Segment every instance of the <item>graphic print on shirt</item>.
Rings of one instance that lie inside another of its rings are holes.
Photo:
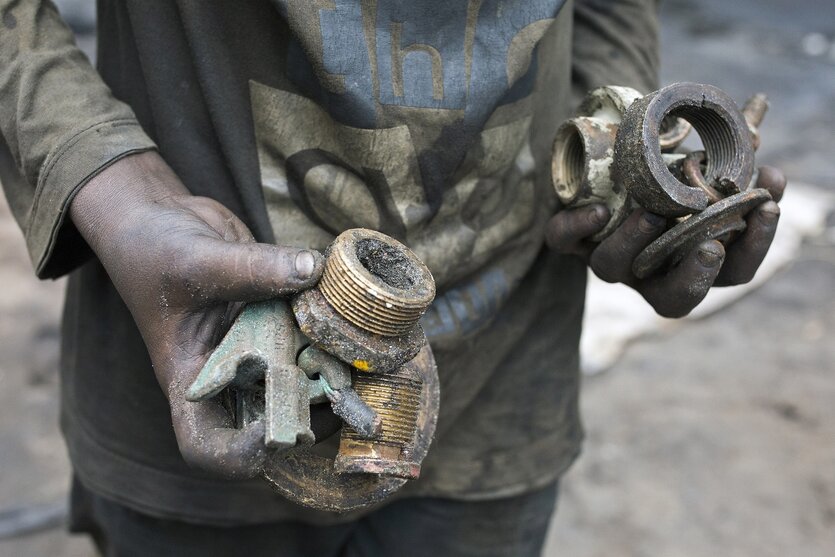
[[[400,239],[414,249],[434,273],[440,291],[481,269],[485,271],[459,287],[455,304],[439,299],[435,306],[445,308],[447,316],[434,315],[434,322],[446,332],[472,330],[490,316],[520,276],[506,267],[527,268],[537,245],[524,235],[532,227],[539,211],[534,183],[535,163],[528,144],[537,61],[536,48],[565,0],[473,0],[457,2],[316,0],[296,1],[274,0],[293,32],[286,69],[299,91],[292,93],[252,82],[250,89],[261,177],[274,234],[283,243],[324,248],[338,231],[359,226],[376,229]]]

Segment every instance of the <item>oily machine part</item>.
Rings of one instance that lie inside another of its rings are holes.
[[[403,363],[413,358],[427,343],[418,321],[434,298],[435,288],[431,273],[415,254],[402,244],[380,233],[362,228],[343,232],[329,248],[322,278],[318,286],[299,295],[294,302],[294,310],[302,332],[317,346],[353,366],[353,385],[359,395],[381,418],[382,434],[374,439],[365,438],[350,427],[344,427],[335,469],[343,473],[368,473],[412,479],[418,476],[424,452],[418,445],[425,436],[419,429],[434,423],[438,405],[437,397],[423,397],[424,378]]]
[[[624,87],[609,86],[599,88],[589,93],[581,106],[578,117],[568,120],[559,127],[555,136],[551,169],[553,185],[562,204],[568,207],[578,207],[594,203],[604,203],[609,210],[611,217],[605,228],[590,239],[597,242],[606,237],[625,220],[631,207],[631,203],[626,189],[613,181],[610,173],[614,157],[614,146],[617,129],[626,110],[641,95],[636,90]]]
[[[716,87],[691,83],[676,83],[644,96],[633,89],[609,86],[592,90],[581,105],[578,116],[565,122],[557,131],[553,148],[552,177],[556,193],[564,206],[572,208],[595,203],[603,203],[610,211],[610,220],[602,230],[589,239],[598,243],[611,234],[634,209],[641,207],[672,220],[672,226],[635,260],[633,270],[640,279],[679,260],[685,250],[694,248],[696,240],[718,239],[726,242],[746,227],[744,215],[769,195],[763,190],[749,190],[754,172],[754,152],[759,143],[758,129],[768,107],[765,95],[758,94],[751,98],[741,112],[730,97]],[[705,150],[688,153],[675,153],[692,129],[697,130]]]
[[[731,98],[718,88],[708,85],[689,83],[676,83],[638,99],[627,109],[617,133],[613,177],[617,183],[624,185],[640,206],[659,215],[677,217],[704,210],[709,204],[708,196],[699,188],[681,182],[670,171],[660,149],[661,123],[668,117],[680,117],[691,123],[703,142],[706,158],[705,180],[715,189],[727,195],[732,195],[748,189],[754,170],[754,161],[752,137],[744,116]]]
[[[270,451],[262,476],[277,491],[294,502],[322,510],[345,511],[378,503],[417,476],[434,434],[439,404],[439,385],[434,358],[418,321],[435,296],[434,280],[425,265],[410,250],[392,238],[370,230],[356,229],[342,233],[328,250],[323,277],[316,287],[296,295],[290,304],[280,298],[246,306],[188,390],[187,399],[197,401],[219,396],[240,428],[260,418],[266,422],[265,444]],[[318,444],[311,427],[311,405],[326,403],[343,422],[341,433]],[[297,326],[307,338],[298,340]]]
[[[625,220],[634,204],[625,185],[613,179],[616,137],[627,110],[643,96],[635,89],[617,86],[605,86],[591,91],[583,101],[576,117],[564,122],[557,131],[555,136],[551,169],[553,185],[562,204],[567,207],[578,207],[594,203],[601,203],[607,206],[610,213],[610,220],[604,228],[590,239],[596,243],[605,238]],[[667,115],[659,124],[659,148],[665,153],[678,147],[688,135],[692,127],[686,120]]]

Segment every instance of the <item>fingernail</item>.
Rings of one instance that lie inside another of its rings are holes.
[[[639,222],[639,228],[641,232],[648,233],[654,232],[656,231],[666,224],[666,219],[662,216],[649,212],[645,212],[642,216]]]
[[[701,264],[706,267],[713,267],[719,264],[722,259],[722,251],[714,245],[709,246],[711,247],[706,246],[700,247],[697,253],[697,257]]]
[[[308,251],[300,251],[295,258],[294,264],[297,277],[302,280],[305,280],[311,277],[314,271],[316,261],[314,255]]]
[[[603,206],[597,205],[592,207],[589,213],[588,217],[591,223],[597,225],[601,225],[605,224],[608,220],[608,212]]]
[[[773,224],[778,218],[780,214],[780,210],[778,205],[773,202],[768,202],[759,207],[759,216],[760,220],[766,224]]]

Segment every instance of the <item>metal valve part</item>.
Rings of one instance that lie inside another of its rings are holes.
[[[709,197],[703,190],[681,182],[670,171],[659,146],[662,121],[669,116],[681,117],[691,123],[698,133],[705,147],[706,159],[705,180],[715,189],[728,196],[747,189],[753,175],[754,165],[752,137],[744,117],[732,99],[718,88],[708,85],[689,83],[676,83],[649,94],[636,101],[627,109],[617,133],[613,174],[614,180],[625,187],[640,206],[652,212],[669,217],[678,217],[704,210],[709,204]]]
[[[553,148],[552,177],[557,194],[565,206],[574,207],[595,203],[605,203],[611,216],[607,225],[590,239],[598,243],[611,234],[625,219],[632,209],[640,207],[669,218],[680,218],[677,223],[643,251],[634,262],[633,270],[640,279],[677,260],[698,241],[713,239],[727,240],[745,227],[744,214],[769,197],[765,190],[749,190],[754,170],[754,152],[759,143],[758,128],[768,107],[765,95],[752,96],[741,112],[730,97],[716,87],[691,83],[676,83],[644,96],[632,89],[612,86],[592,90],[582,104],[577,118],[566,121],[557,131]],[[684,140],[694,127],[704,144],[704,150],[685,154],[672,153]]]
[[[552,172],[552,181],[558,196],[564,206],[577,207],[595,203],[604,203],[610,211],[610,220],[602,230],[590,238],[597,243],[606,237],[623,222],[634,205],[625,186],[612,178],[612,173],[615,156],[615,139],[623,118],[630,106],[643,96],[636,90],[628,87],[606,86],[591,91],[584,100],[578,112],[579,116],[564,122],[557,131],[553,145]],[[689,134],[692,126],[685,120],[671,116],[664,119],[660,124],[659,146],[665,152],[675,149]]]
[[[614,156],[614,146],[617,130],[626,109],[642,95],[632,88],[610,86],[596,89],[589,93],[581,106],[578,117],[568,120],[559,127],[554,140],[552,164],[552,180],[558,196],[564,206],[575,207],[596,203],[604,203],[610,211],[610,220],[604,229],[591,238],[594,242],[602,240],[623,222],[632,206],[626,189],[613,181],[610,172]]]
[[[744,216],[755,207],[771,199],[770,192],[761,188],[756,188],[721,199],[707,208],[707,209],[684,220],[663,234],[643,250],[633,261],[632,272],[640,279],[648,277],[664,265],[677,263],[689,252],[704,241],[714,239],[725,242],[734,234],[743,231],[747,226]]]
[[[271,450],[262,475],[271,486],[292,501],[323,510],[344,511],[380,502],[418,474],[434,434],[439,402],[439,386],[434,357],[417,322],[434,297],[434,282],[427,268],[407,247],[380,233],[356,228],[340,235],[329,249],[323,277],[317,286],[296,296],[292,303],[298,325],[311,344],[297,355],[296,322],[287,301],[275,300],[251,304],[244,309],[187,392],[189,401],[222,396],[240,428],[258,418],[266,421],[265,443]],[[328,401],[333,412],[344,421],[338,449],[326,442],[316,446],[310,420],[311,405]]]
[[[350,427],[344,429],[336,462],[337,471],[345,473],[373,473],[412,479],[418,476],[424,451],[419,445],[423,436],[419,426],[434,428],[438,402],[436,395],[424,396],[425,377],[401,363],[412,359],[427,342],[418,321],[435,297],[434,281],[428,269],[408,248],[389,237],[371,230],[354,229],[342,233],[329,248],[322,278],[318,285],[296,297],[293,307],[301,330],[316,345],[354,367],[353,382],[356,391],[382,418],[382,434],[376,439],[367,439]]]

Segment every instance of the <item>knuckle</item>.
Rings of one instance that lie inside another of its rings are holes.
[[[200,450],[197,443],[190,439],[182,440],[178,439],[178,448],[183,459],[190,467],[201,469],[207,469],[207,457],[206,453]]]

